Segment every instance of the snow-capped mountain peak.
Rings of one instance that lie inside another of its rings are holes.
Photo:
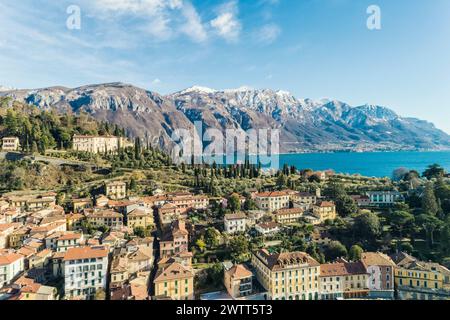
[[[217,90],[206,87],[200,86],[193,86],[191,87],[186,89],[178,93],[181,94],[197,93],[206,94],[213,94],[217,92]]]

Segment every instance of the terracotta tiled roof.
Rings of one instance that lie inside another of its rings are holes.
[[[252,272],[245,266],[241,264],[234,266],[225,273],[229,274],[232,278],[237,279],[241,279],[251,277],[253,276]]]
[[[233,214],[226,214],[225,216],[225,220],[236,220],[245,219],[246,217],[245,213],[241,212]]]
[[[95,258],[103,258],[108,256],[108,251],[105,247],[101,246],[97,247],[86,247],[70,248],[66,253],[64,259],[64,261]]]
[[[289,266],[293,265],[306,264],[311,267],[316,267],[320,265],[316,260],[306,253],[302,252],[289,252],[278,254],[269,254],[267,250],[260,250],[257,254],[263,257],[263,261],[267,266],[267,267],[273,271],[281,270],[285,268],[289,268]]]
[[[256,197],[262,197],[266,198],[271,197],[276,197],[287,196],[291,193],[288,191],[274,191],[272,192],[265,192],[256,194]]]
[[[340,276],[355,275],[367,274],[367,271],[362,262],[353,262],[351,263],[347,262],[342,263],[336,263],[324,264],[320,265],[320,277]]]
[[[191,269],[184,266],[176,262],[170,265],[166,268],[163,268],[159,270],[155,278],[154,283],[164,281],[182,279],[191,278],[195,277]]]
[[[3,265],[8,265],[24,257],[20,254],[14,253],[8,253],[10,254],[1,255],[0,258],[0,265],[5,266]]]
[[[280,216],[295,214],[300,214],[304,212],[304,210],[300,208],[293,208],[289,209],[282,209],[278,210],[273,214]]]
[[[372,252],[364,252],[361,257],[361,261],[363,262],[366,267],[373,265],[384,266],[395,266],[395,264],[390,257],[382,253],[376,252],[378,253]]]
[[[318,205],[321,207],[333,207],[335,206],[334,202],[327,201],[323,201]]]

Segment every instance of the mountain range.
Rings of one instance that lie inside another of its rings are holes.
[[[328,99],[315,100],[309,99],[298,99],[288,92],[265,89],[258,90],[245,87],[229,90],[215,90],[198,86],[168,95],[163,95],[123,83],[111,83],[83,86],[78,88],[52,87],[32,90],[1,88],[0,96],[5,96],[46,109],[54,109],[61,111],[86,112],[98,120],[111,122],[127,129],[130,137],[141,137],[154,145],[170,150],[174,144],[170,138],[175,129],[182,128],[192,128],[195,121],[202,121],[205,128],[230,129],[261,129],[273,128],[280,129],[280,152],[368,151],[407,150],[437,150],[450,149],[450,136],[427,121],[400,116],[388,108],[376,105],[351,106],[344,102]]]

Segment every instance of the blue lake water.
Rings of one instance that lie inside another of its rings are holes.
[[[411,170],[416,170],[422,173],[429,165],[437,163],[444,167],[447,171],[450,171],[450,150],[443,152],[387,152],[365,153],[336,153],[314,154],[290,154],[280,155],[280,168],[285,164],[296,166],[299,170],[309,168],[315,170],[324,170],[331,169],[338,173],[344,173],[353,174],[358,173],[364,176],[375,177],[391,177],[394,170],[401,167],[404,167]]]

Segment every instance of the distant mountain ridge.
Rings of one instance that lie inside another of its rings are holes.
[[[89,85],[77,88],[53,87],[30,90],[0,90],[0,96],[7,96],[46,109],[69,110],[88,113],[98,120],[112,122],[128,129],[130,136],[139,136],[167,150],[173,146],[170,136],[178,128],[192,128],[194,121],[202,121],[206,128],[226,129],[231,128],[241,129],[278,128],[281,133],[280,152],[350,151],[401,150],[435,150],[450,149],[450,136],[427,121],[399,116],[392,110],[382,106],[368,105],[353,107],[341,101],[324,99],[320,100],[298,99],[288,92],[268,89],[254,89],[245,87],[228,90],[217,90],[197,86],[165,96],[160,94],[123,83],[110,83],[108,84]]]

